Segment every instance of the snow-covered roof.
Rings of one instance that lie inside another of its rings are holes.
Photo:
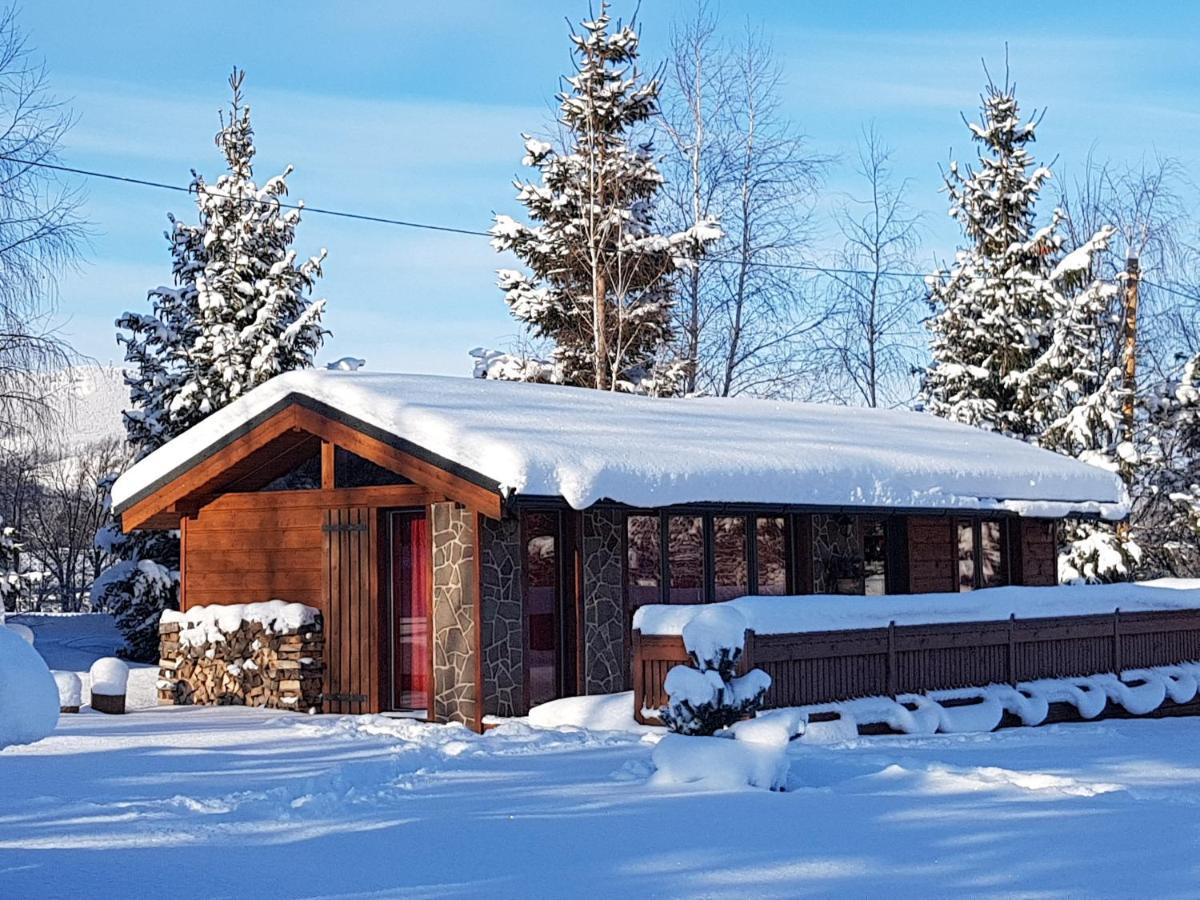
[[[1126,494],[1119,479],[1108,471],[1007,438],[919,413],[741,398],[658,399],[575,388],[463,378],[384,373],[307,370],[282,374],[217,412],[136,464],[113,485],[113,505],[121,509],[232,439],[252,421],[289,400],[315,402],[491,482],[506,495],[559,496],[580,510],[601,499],[648,507],[697,502],[790,504],[841,507],[893,507],[926,509],[995,509],[1048,517],[1090,512],[1117,519],[1126,513]]]

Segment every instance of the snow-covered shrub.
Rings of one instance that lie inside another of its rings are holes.
[[[0,625],[0,748],[14,744],[31,743],[49,735],[57,723],[59,712],[59,693],[55,681],[43,659],[35,649],[13,630]]]
[[[682,629],[683,642],[695,666],[677,665],[668,672],[664,686],[671,699],[659,712],[665,725],[674,732],[690,735],[712,735],[758,710],[771,683],[770,677],[758,668],[740,676],[734,675],[744,649],[746,621],[738,611],[726,606],[711,606],[701,610]]]

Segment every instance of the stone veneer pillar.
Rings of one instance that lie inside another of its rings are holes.
[[[622,532],[625,517],[620,509],[593,508],[582,512],[582,563],[584,662],[584,681],[580,693],[591,694],[613,693],[627,689],[629,677],[626,649],[626,627],[624,605],[622,554],[623,550]]]
[[[852,588],[841,593],[863,594],[863,554],[859,516],[816,514],[812,516],[813,589],[816,594],[838,594],[838,572],[854,584]],[[849,527],[842,526],[848,518]]]
[[[477,718],[476,671],[477,638],[475,630],[474,514],[464,507],[451,502],[432,503],[432,523],[431,536],[433,561],[432,610],[433,658],[432,714],[436,721],[455,721],[474,726]]]
[[[480,565],[484,711],[486,715],[512,716],[525,714],[523,675],[522,583],[519,523],[516,517],[508,517],[498,521],[482,517],[480,534]]]

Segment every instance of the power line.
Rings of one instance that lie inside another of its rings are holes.
[[[279,205],[284,208],[348,219],[420,229],[485,237],[491,236],[486,232],[456,227],[410,221],[290,203],[280,200]],[[0,159],[16,164],[36,167],[112,181],[185,193],[192,193],[192,187],[154,181],[145,179],[39,161],[28,160],[1,154]],[[206,186],[209,193],[231,199],[235,198]]]
[[[285,202],[280,200],[280,207],[342,218],[433,231],[483,237],[491,237],[489,232],[458,227],[432,224]],[[192,187],[36,160],[31,160],[0,154],[0,160],[98,179],[183,193],[192,193]],[[757,262],[758,267],[816,272],[826,274],[873,274],[892,277],[926,278],[924,273],[886,271],[874,272],[849,268],[827,267],[814,264],[767,262]],[[702,264],[717,265],[737,265],[739,261],[711,258],[701,259]],[[205,188],[211,194],[233,199],[231,195],[214,190],[210,185]]]
[[[484,237],[492,237],[489,232],[452,226],[447,226],[326,208],[316,207],[279,200],[279,205],[284,208],[341,218],[438,232]],[[36,160],[31,160],[0,154],[0,159],[12,163],[122,183],[192,194],[192,187]],[[876,271],[843,267],[832,267],[802,263],[758,262],[754,264],[766,268],[814,272],[829,275],[871,275],[926,279],[929,273],[884,270]],[[1200,303],[1200,296],[1142,278],[1142,284]],[[715,265],[738,265],[739,261],[708,257],[700,259],[702,264]],[[205,187],[209,193],[233,199],[232,195],[216,191],[210,186]]]

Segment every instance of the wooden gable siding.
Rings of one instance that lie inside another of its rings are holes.
[[[910,593],[948,592],[957,590],[957,551],[954,528],[954,520],[948,517],[925,517],[911,516],[907,518],[908,528],[908,581]]]
[[[293,403],[135,501],[121,511],[122,527],[126,532],[140,528],[178,528],[181,517],[192,516],[225,493],[254,490],[320,447],[324,470],[333,445],[340,446],[377,465],[401,475],[430,492],[451,499],[492,518],[501,517],[501,498],[496,492],[471,481],[311,409]]]

